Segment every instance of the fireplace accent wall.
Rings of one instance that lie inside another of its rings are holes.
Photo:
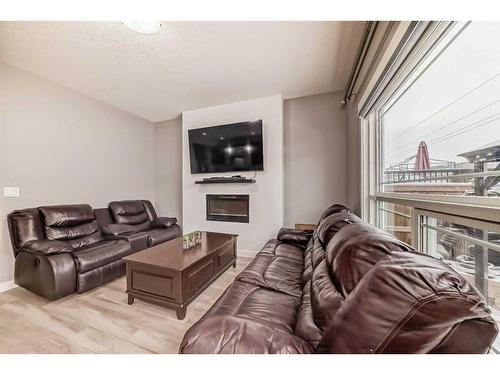
[[[206,221],[217,221],[232,222],[249,223],[249,195],[233,194],[229,195],[207,194],[206,197]]]

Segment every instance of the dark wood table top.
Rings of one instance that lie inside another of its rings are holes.
[[[197,261],[203,258],[212,252],[223,246],[238,235],[201,231],[201,243],[200,243],[188,249],[183,249],[183,237],[179,237],[144,250],[123,258],[128,262],[134,262],[158,266],[180,271],[188,267]]]

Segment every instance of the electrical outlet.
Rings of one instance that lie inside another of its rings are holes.
[[[19,197],[20,193],[19,191],[19,187],[4,187],[3,190],[3,196],[6,197]]]

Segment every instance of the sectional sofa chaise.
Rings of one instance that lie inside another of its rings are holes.
[[[158,217],[151,202],[146,200],[112,201],[107,208],[94,209],[88,204],[49,206],[16,210],[8,215],[8,225],[15,258],[14,280],[16,284],[50,300],[54,300],[75,292],[82,293],[124,274],[126,265],[122,258],[133,253],[180,236],[182,233],[174,218]]]
[[[441,261],[415,251],[411,247],[392,236],[362,221],[343,206],[335,205],[326,210],[321,216],[318,228],[313,233],[291,230],[281,230],[276,239],[270,240],[207,313],[186,332],[180,347],[180,353],[487,353],[499,330],[479,292],[458,273]]]

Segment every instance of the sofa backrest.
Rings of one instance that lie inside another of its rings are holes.
[[[352,223],[339,230],[328,243],[325,259],[313,271],[311,286],[311,302],[314,321],[324,334],[315,351],[322,353],[420,353],[462,351],[471,353],[479,350],[486,353],[496,334],[497,328],[481,295],[460,275],[441,261],[414,251],[411,247],[385,232],[366,223]],[[473,329],[481,329],[487,332],[479,344],[467,334]]]
[[[318,226],[314,232],[311,240],[305,250],[304,258],[305,262],[304,267],[304,271],[302,276],[302,280],[304,284],[309,281],[312,272],[316,267],[325,257],[326,247],[333,236],[342,228],[347,225],[357,222],[361,222],[361,219],[349,211],[340,210],[335,213],[328,215],[323,214]],[[324,212],[331,212],[330,207]]]
[[[21,247],[25,245],[27,242],[35,240],[41,240],[45,239],[45,235],[38,208],[28,208],[13,211],[7,216],[10,235],[13,251],[15,257],[19,252]]]
[[[104,207],[106,208],[100,208],[94,209],[94,213],[98,224],[101,228],[110,224],[114,223],[111,212],[108,207]]]
[[[125,200],[123,201],[114,201],[109,203],[109,207],[113,219],[116,223],[137,226],[137,230],[145,230],[151,227],[151,222],[157,218],[156,213],[150,201],[144,200]]]
[[[322,220],[320,222],[316,230],[318,235],[318,239],[325,250],[326,247],[335,234],[341,229],[347,225],[355,223],[362,222],[362,220],[351,212],[347,211],[340,211],[340,212],[327,216]]]
[[[323,212],[319,224],[307,246],[304,253],[304,270],[302,276],[302,299],[296,324],[296,334],[307,340],[313,347],[317,346],[331,320],[333,315],[342,303],[343,299],[332,283],[325,263],[326,255],[326,247],[334,235],[344,227],[354,223],[361,222],[361,219],[346,209],[339,208],[340,205],[333,205]]]
[[[305,339],[320,353],[414,353],[487,352],[498,330],[480,293],[460,275],[441,261],[413,250],[410,246],[391,235],[362,221],[356,215],[334,204],[322,214],[318,226],[305,250],[302,299],[297,320],[296,334]]]
[[[352,210],[347,207],[340,204],[333,204],[324,210],[320,216],[320,218],[318,224],[320,224],[324,219],[333,214],[339,213],[342,212],[352,212]]]
[[[332,280],[344,297],[346,297],[350,294],[360,281],[371,269],[379,261],[394,252],[409,251],[413,250],[410,246],[391,235],[369,224],[360,222],[352,224],[341,229],[332,239],[329,243],[326,252],[326,263]]]
[[[44,228],[46,240],[58,240],[67,242],[72,248],[76,249],[85,246],[94,244],[103,240],[103,237],[91,206],[87,204],[76,204],[72,205],[64,205],[39,207],[42,224]]]

